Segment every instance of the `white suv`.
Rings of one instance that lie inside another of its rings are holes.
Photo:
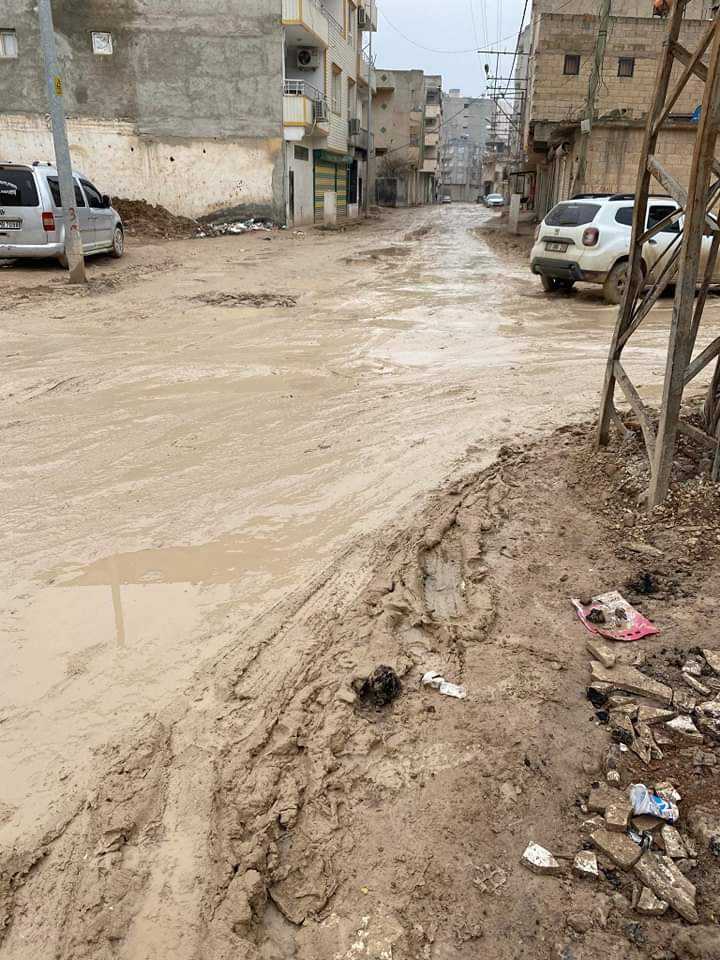
[[[531,271],[540,276],[544,291],[569,290],[578,281],[602,284],[604,297],[609,304],[621,303],[627,279],[627,266],[630,247],[634,199],[633,194],[583,194],[558,204],[549,212],[539,226],[531,253]],[[645,275],[674,242],[678,243],[683,219],[679,217],[646,243],[643,252],[643,269]],[[651,196],[648,203],[647,225],[651,226],[671,215],[679,206],[671,197]],[[705,236],[703,243],[703,253],[706,260],[711,238]]]

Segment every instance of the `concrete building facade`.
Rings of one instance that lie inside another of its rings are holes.
[[[376,27],[377,15],[373,0],[327,0],[327,10],[314,0],[204,0],[201,10],[195,0],[52,0],[73,163],[111,194],[160,204],[177,214],[267,217],[277,222],[310,222],[316,210],[315,170],[317,150],[342,161],[321,167],[321,176],[341,165],[346,175],[336,179],[347,200],[358,181],[349,174],[365,162],[367,147],[349,124],[368,95],[371,72],[362,59],[362,33]],[[4,0],[0,27],[14,38],[0,60],[0,158],[28,162],[53,158],[35,0]],[[318,90],[309,98],[287,84],[294,77]],[[295,51],[301,46],[310,51],[307,71]]]
[[[401,206],[433,203],[437,197],[439,179],[440,135],[442,120],[442,81],[440,76],[426,76],[422,70],[390,70],[377,67],[376,72],[377,93],[373,101],[373,133],[377,162],[377,199],[380,204]]]
[[[482,170],[493,106],[491,99],[464,97],[458,89],[451,89],[447,94],[443,94],[443,122],[441,136],[441,155],[440,194],[449,195],[454,201],[473,201],[484,192]]]
[[[598,15],[587,13],[583,0],[535,0],[531,28],[531,54],[527,69],[527,100],[523,118],[524,143],[529,165],[535,169],[534,204],[539,217],[557,202],[571,195],[576,177],[581,137],[580,122],[585,115],[588,83],[599,24]],[[633,192],[645,123],[653,89],[658,63],[666,32],[666,20],[652,16],[652,5],[638,0],[614,0],[590,141],[584,191]],[[692,81],[674,107],[659,142],[658,158],[680,182],[686,181],[696,128],[692,117],[702,98],[702,84]],[[693,0],[688,5],[680,39],[683,46],[693,49],[703,29],[711,7],[710,0]]]

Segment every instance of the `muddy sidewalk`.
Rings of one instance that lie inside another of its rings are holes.
[[[662,632],[631,646],[651,675],[671,648],[680,659],[696,646],[719,648],[706,619],[718,599],[718,534],[688,540],[693,508],[703,502],[717,522],[717,496],[691,477],[670,509],[645,518],[635,505],[642,481],[633,449],[618,469],[617,452],[589,457],[588,430],[581,426],[561,429],[533,446],[505,447],[490,465],[445,485],[416,513],[385,527],[376,539],[349,549],[312,583],[256,620],[174,701],[104,753],[98,783],[72,807],[58,811],[55,829],[6,853],[2,862],[3,956],[14,960],[176,957],[180,960],[357,960],[361,958],[531,960],[645,957],[710,958],[720,909],[717,862],[708,844],[699,845],[691,879],[696,886],[700,926],[686,926],[672,910],[660,918],[640,918],[633,909],[633,877],[611,869],[595,882],[572,877],[572,858],[582,846],[590,784],[604,779],[610,736],[585,694],[590,676],[585,634],[568,598],[650,582],[652,590],[631,595]],[[718,765],[692,766],[697,744],[678,743],[665,749],[683,780],[682,831],[700,802],[720,815]],[[380,708],[358,697],[356,682],[381,663],[391,666],[403,685],[394,702]],[[521,854],[531,839],[554,851],[564,865],[559,876],[535,876],[520,865]],[[419,681],[429,669],[467,687],[466,700],[446,698]],[[623,787],[636,776],[659,777],[658,761],[639,769],[632,760],[619,769]],[[711,738],[705,750],[720,754]]]

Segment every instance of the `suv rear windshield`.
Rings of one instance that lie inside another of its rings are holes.
[[[591,223],[601,208],[599,204],[567,202],[556,205],[547,215],[544,222],[548,226],[579,226]]]
[[[0,207],[35,207],[39,205],[39,198],[32,172],[28,170],[0,168]]]

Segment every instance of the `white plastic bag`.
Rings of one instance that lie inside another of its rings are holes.
[[[466,690],[463,686],[453,684],[447,681],[439,674],[433,671],[428,671],[423,675],[422,684],[438,690],[441,694],[463,700],[466,696]]]
[[[629,791],[630,799],[633,806],[633,812],[635,816],[642,815],[652,815],[673,824],[679,819],[679,810],[676,804],[652,791],[645,784],[632,784]]]

